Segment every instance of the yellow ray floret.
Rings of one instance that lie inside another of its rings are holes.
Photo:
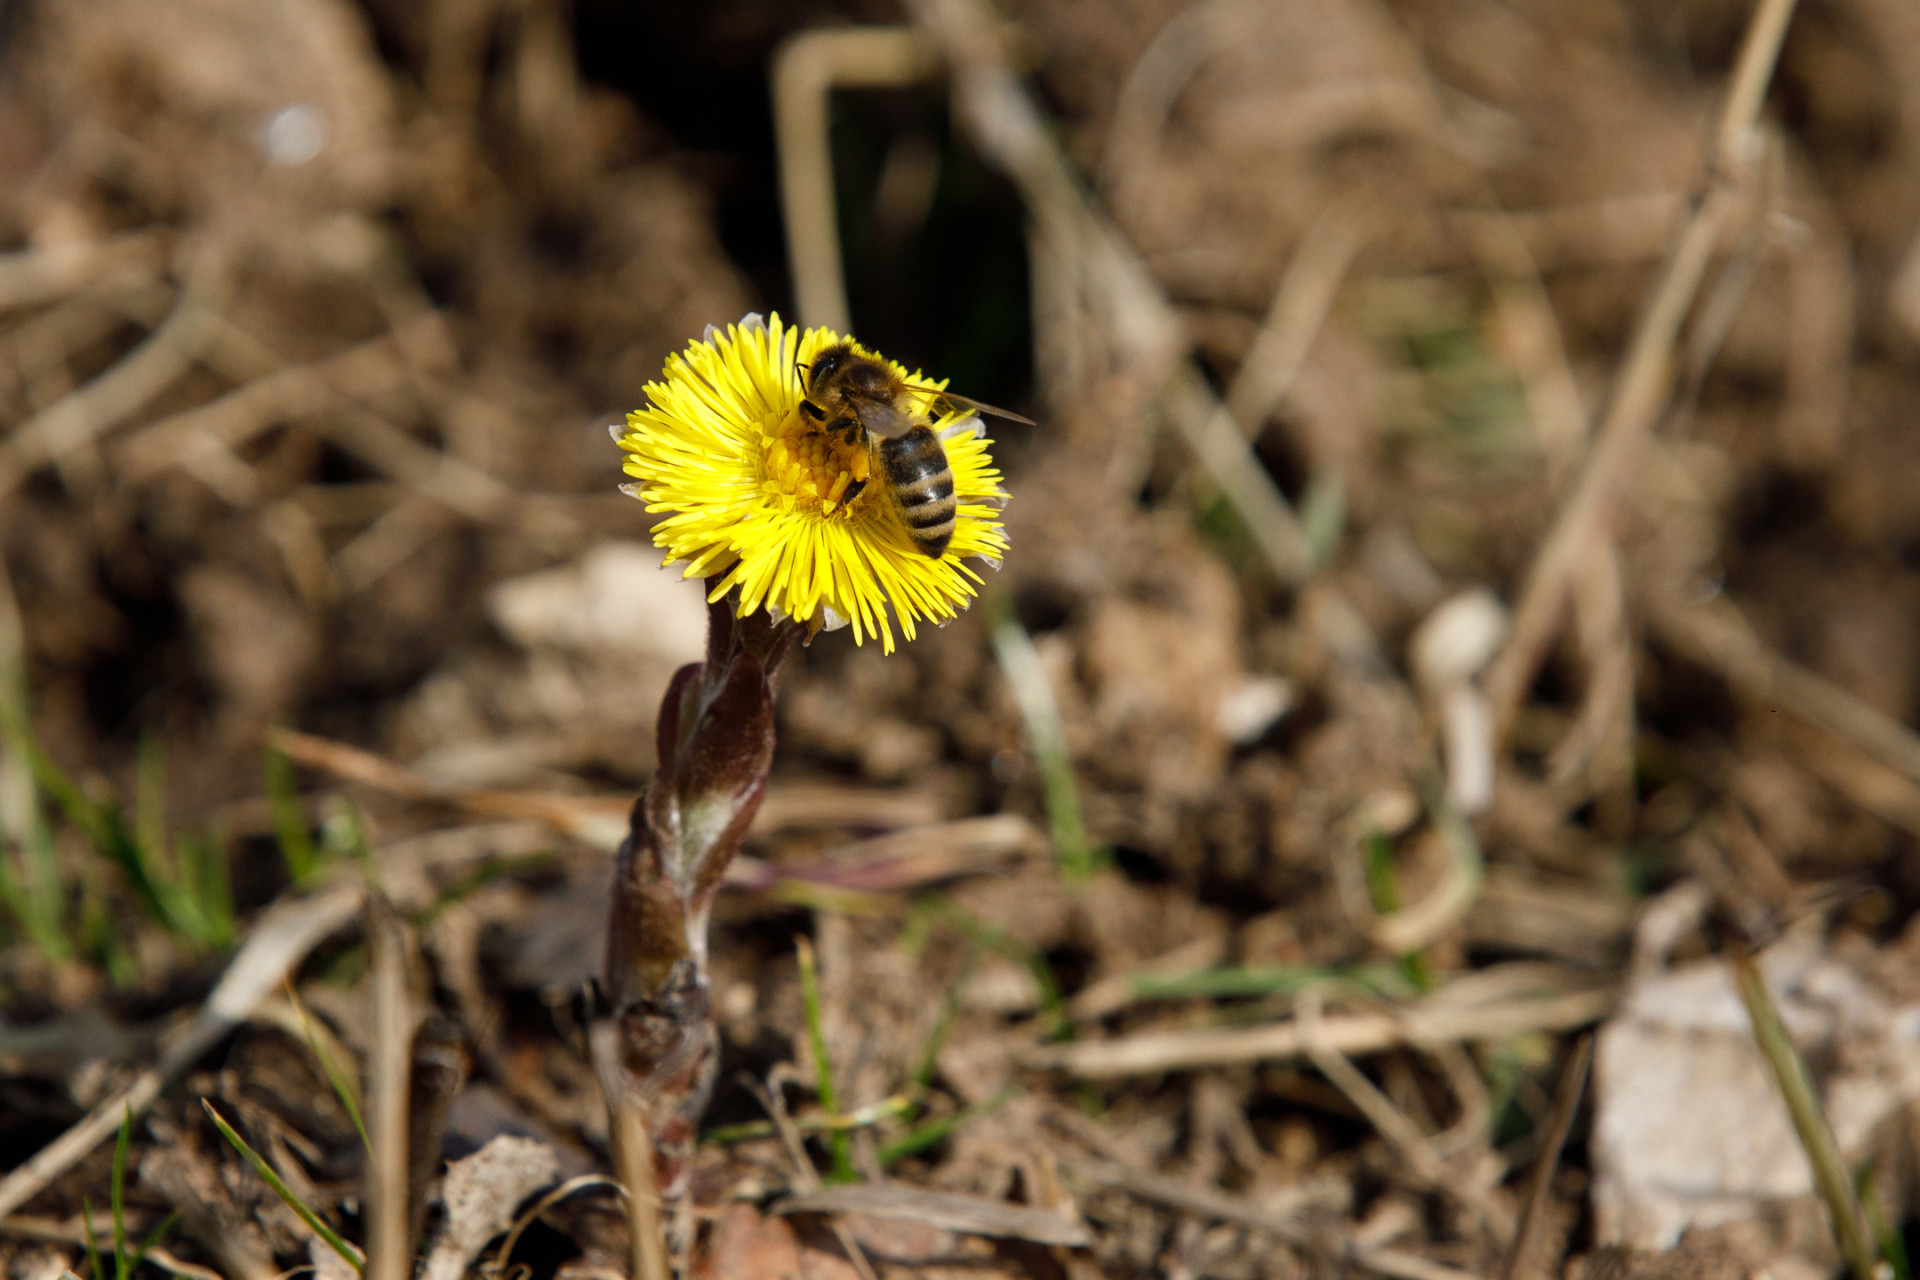
[[[851,624],[857,642],[877,635],[888,653],[894,648],[892,619],[910,641],[919,621],[946,622],[969,604],[981,579],[965,561],[974,556],[997,568],[1007,544],[998,514],[1006,499],[986,441],[968,411],[950,408],[928,424],[943,437],[958,504],[956,526],[946,554],[932,559],[915,548],[881,484],[871,481],[868,451],[829,437],[798,410],[804,391],[801,371],[821,350],[847,339],[827,329],[790,329],[775,315],[764,322],[752,315],[668,358],[661,381],[647,384],[648,407],[631,412],[617,442],[628,454],[623,467],[637,482],[625,487],[663,518],[654,527],[654,540],[688,576],[708,576],[714,601],[734,590],[740,616],[765,608],[818,628]],[[945,387],[893,363],[902,378],[931,387]]]

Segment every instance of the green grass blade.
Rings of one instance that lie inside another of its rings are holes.
[[[1072,884],[1086,881],[1101,868],[1106,852],[1095,846],[1086,833],[1076,777],[1055,695],[1031,638],[1013,613],[1005,595],[995,595],[988,603],[992,624],[992,644],[1022,716],[1041,776],[1044,799],[1060,872]]]
[[[93,800],[39,745],[27,742],[25,752],[39,786],[102,857],[120,869],[146,913],[175,932],[188,932],[181,928],[178,905],[169,891],[174,888],[164,870],[155,868],[150,852],[142,845],[117,809]]]
[[[895,1096],[873,1105],[835,1117],[795,1118],[792,1124],[803,1134],[826,1133],[868,1128],[887,1120],[904,1116],[914,1105],[906,1096]],[[726,1143],[779,1136],[779,1128],[771,1122],[763,1120],[715,1127],[700,1134],[697,1142],[703,1145]]]
[[[139,967],[114,916],[113,907],[96,865],[88,863],[80,866],[80,895],[78,931],[82,953],[96,958],[104,966],[112,983],[117,986],[127,986],[138,978]]]
[[[140,747],[136,775],[133,833],[134,841],[144,849],[163,856],[169,842],[166,821],[166,769],[164,743],[159,737],[149,734],[143,737]]]
[[[50,874],[44,869],[48,860],[28,848],[21,851],[22,874],[17,874],[0,854],[0,905],[16,922],[22,934],[54,964],[63,965],[73,961],[73,947],[66,931],[65,891],[55,872]],[[30,839],[50,852],[51,846],[43,831],[36,831]],[[50,886],[53,891],[50,895],[43,886]]]
[[[73,960],[73,950],[67,930],[69,913],[67,889],[62,877],[50,830],[41,815],[35,814],[35,824],[24,851],[28,873],[25,888],[34,924],[33,930],[36,941],[49,956],[61,962]]]
[[[1368,831],[1361,841],[1367,883],[1372,906],[1377,915],[1384,916],[1398,912],[1403,905],[1399,889],[1391,842],[1382,832]],[[1430,992],[1434,986],[1433,974],[1425,956],[1415,951],[1396,957],[1402,975],[1417,991]]]
[[[177,1212],[168,1212],[147,1236],[133,1256],[129,1270],[136,1270],[145,1261],[148,1255],[160,1242],[176,1223],[179,1216]]]
[[[877,1160],[884,1167],[934,1146],[968,1123],[997,1109],[1021,1090],[1011,1085],[983,1103],[926,1121],[881,1147],[877,1154]]]
[[[1901,1231],[1888,1219],[1883,1200],[1878,1191],[1870,1158],[1858,1166],[1855,1175],[1855,1188],[1867,1221],[1868,1228],[1877,1242],[1881,1258],[1891,1270],[1890,1280],[1908,1280],[1911,1274],[1910,1263]]]
[[[959,974],[943,996],[942,1004],[910,1082],[909,1097],[919,1100],[930,1086],[937,1069],[937,1058],[947,1039],[961,1006],[966,986],[972,975],[975,953],[970,951]]]
[[[19,745],[40,788],[93,845],[103,850],[117,841],[104,808],[95,802],[36,742],[26,738]]]
[[[1039,991],[1042,1017],[1048,1022],[1050,1038],[1059,1041],[1073,1038],[1073,1024],[1057,979],[1044,955],[1006,932],[993,927],[939,895],[926,895],[915,904],[924,903],[929,916],[989,951],[1026,967],[1034,978]]]
[[[320,860],[307,826],[300,801],[294,768],[290,759],[282,752],[269,748],[264,757],[266,789],[272,820],[282,857],[295,887],[307,886],[319,868]]]
[[[10,679],[0,682],[0,693],[12,689],[15,698],[0,697],[0,744],[5,744],[6,758],[0,760],[0,800],[9,810],[0,817],[19,854],[19,877],[8,876],[7,903],[29,937],[54,963],[71,963],[75,951],[68,933],[70,911],[68,895],[45,815],[40,785],[31,765],[31,734],[24,717],[24,692]]]
[[[237,928],[232,896],[228,845],[223,833],[216,826],[203,837],[182,837],[178,843],[182,893],[192,919],[194,941],[210,949],[223,949],[233,943]]]
[[[357,1272],[365,1272],[365,1255],[341,1237],[283,1182],[278,1174],[224,1119],[206,1098],[201,1098],[202,1106],[220,1133],[250,1165],[284,1203],[339,1256]]]
[[[818,1092],[822,1108],[830,1120],[837,1120],[840,1114],[835,1083],[825,1040],[818,982],[812,945],[805,937],[796,939],[799,974],[811,1053],[814,1060]],[[829,1132],[828,1143],[832,1166],[830,1181],[850,1184],[858,1179],[852,1165],[850,1136],[843,1128],[836,1128]]]
[[[102,1252],[98,1246],[98,1241],[93,1222],[90,1201],[82,1198],[83,1224],[85,1233],[89,1272],[93,1280],[104,1280],[103,1268],[100,1262]]]
[[[288,999],[295,1011],[310,1049],[349,1116],[369,1157],[373,1154],[369,1133],[364,1123],[359,1103],[358,1091],[352,1079],[324,1048],[314,1030],[308,1013],[289,978],[284,984]]]
[[[371,847],[359,809],[350,802],[342,800],[329,814],[321,829],[321,862],[344,858],[357,864],[370,887],[378,890],[381,885],[379,864],[373,856]]]

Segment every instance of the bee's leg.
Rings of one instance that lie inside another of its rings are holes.
[[[826,415],[824,410],[809,400],[802,399],[798,405],[799,412],[817,422],[823,422]]]
[[[855,500],[868,484],[868,480],[853,480],[848,485],[841,499],[842,505],[850,504]]]

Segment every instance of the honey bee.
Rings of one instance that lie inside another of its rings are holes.
[[[923,399],[1031,425],[1031,419],[957,395],[903,380],[889,365],[857,352],[846,342],[822,350],[804,370],[804,396],[798,410],[845,444],[869,450],[868,478],[850,483],[844,500],[850,502],[872,481],[877,481],[900,516],[914,548],[932,559],[943,555],[954,534],[957,508],[952,474],[940,437],[929,427],[929,416],[918,401]]]

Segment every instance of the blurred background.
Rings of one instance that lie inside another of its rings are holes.
[[[446,1019],[467,1065],[437,1104],[452,1159],[504,1133],[536,1136],[571,1174],[604,1166],[605,1126],[568,1001],[596,967],[610,847],[653,768],[653,713],[668,674],[701,652],[700,591],[663,572],[606,434],[675,349],[751,310],[850,326],[864,343],[1041,425],[995,423],[1013,550],[980,607],[890,656],[825,634],[788,668],[774,788],[714,937],[724,1076],[695,1190],[714,1211],[712,1275],[772,1275],[784,1248],[820,1275],[856,1275],[823,1210],[791,1227],[752,1206],[806,1181],[735,1077],[789,1067],[796,1113],[872,1108],[847,1156],[868,1180],[1011,1202],[1082,1224],[1071,1245],[1026,1228],[862,1237],[883,1275],[951,1263],[973,1276],[1561,1275],[1825,1275],[1840,1267],[1802,1152],[1720,959],[1758,950],[1866,1199],[1887,1243],[1914,1214],[1920,1011],[1920,504],[1920,15],[1904,0],[1803,0],[1778,45],[1732,0],[1010,0],[1006,5],[642,0],[0,0],[0,1165],[16,1167],[153,1061],[155,1037],[202,1002],[259,913],[370,851],[418,939],[417,998]],[[127,1197],[142,1224],[189,1204],[167,1256],[252,1280],[304,1257],[308,1235],[207,1126],[197,1098],[225,1098],[312,1199],[353,1231],[360,1152],[311,1038],[261,1014],[139,1121]],[[109,1148],[46,1181],[0,1243],[12,1275],[80,1268],[79,1204],[107,1200]],[[366,938],[350,930],[296,960],[299,1002],[350,1055],[366,1050]],[[618,1213],[586,1196],[542,1220],[523,1259],[545,1276],[624,1266]],[[813,937],[837,1101],[818,1099],[791,939]],[[1579,1036],[1600,1024],[1597,1075],[1586,1079]]]

